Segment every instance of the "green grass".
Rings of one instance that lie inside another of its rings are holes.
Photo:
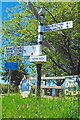
[[[0,120],[2,117],[2,97],[0,95]]]
[[[11,96],[5,96],[1,99],[3,100],[2,105],[2,118],[77,118],[79,117],[78,104],[79,106],[78,102],[78,99],[72,98],[69,99],[63,98],[50,99],[46,98],[37,98],[32,96],[28,96],[30,97],[24,99],[18,94]]]

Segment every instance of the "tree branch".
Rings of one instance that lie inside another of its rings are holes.
[[[65,46],[67,50],[67,54],[71,64],[72,68],[71,69],[73,75],[75,73],[75,69],[72,57],[70,49],[70,41],[68,37],[66,35],[64,31],[62,31],[64,40],[64,46]]]
[[[52,47],[50,43],[48,41],[44,40],[43,41],[43,46],[47,46],[46,47],[50,49],[48,50],[50,50],[55,54],[56,51],[54,47]]]
[[[45,6],[42,7],[51,15],[51,16],[56,23],[57,21],[50,11],[49,10],[45,8]]]
[[[69,75],[72,73],[69,72],[65,69],[58,63],[54,60],[50,54],[49,53],[48,56],[57,67],[61,69]],[[44,51],[45,54],[47,54],[47,53],[48,52]]]

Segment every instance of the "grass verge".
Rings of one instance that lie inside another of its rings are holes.
[[[8,96],[10,95],[6,96],[3,96],[2,101],[2,118],[77,118],[75,119],[79,118],[79,113],[78,109],[79,105],[78,102],[78,98],[71,97],[69,98],[58,98],[54,99],[53,97],[53,99],[43,98],[37,98],[33,96],[29,96],[29,97],[24,99],[18,94],[14,94],[16,95]]]
[[[0,120],[2,119],[2,96],[0,94]]]

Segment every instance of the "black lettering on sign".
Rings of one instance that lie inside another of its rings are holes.
[[[60,29],[63,29],[63,23],[60,24]]]
[[[31,58],[34,60],[38,60],[38,58]]]
[[[44,58],[39,58],[39,60],[44,60]]]
[[[68,28],[69,27],[68,24],[70,23],[66,22],[66,27]]]
[[[49,26],[44,26],[44,32],[52,31],[51,30]]]

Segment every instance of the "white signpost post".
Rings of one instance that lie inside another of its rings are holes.
[[[38,39],[39,51],[43,51],[41,50],[42,46],[42,40],[43,32],[41,30],[43,25],[43,21],[44,15],[45,14],[44,10],[41,9],[38,13],[31,2],[27,3],[29,4],[29,7],[35,16],[38,20],[39,21],[38,32]],[[39,63],[37,65],[37,75],[36,88],[36,96],[40,96],[41,80],[41,69],[42,65],[43,64]],[[41,53],[41,55],[42,55],[42,54]],[[39,57],[38,58],[39,60]]]

